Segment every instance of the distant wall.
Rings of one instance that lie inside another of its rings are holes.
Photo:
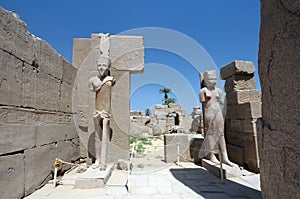
[[[300,156],[300,112],[299,108],[300,96],[300,88],[299,84],[300,78],[300,8],[299,1],[293,0],[261,0],[261,24],[260,35],[259,58],[259,73],[262,91],[262,129],[258,133],[260,164],[262,194],[265,199],[274,198],[300,198],[300,168],[299,164]]]
[[[76,76],[77,70],[44,41],[32,35],[28,32],[25,24],[11,13],[0,7],[0,185],[1,198],[20,198],[31,193],[52,178],[52,166],[56,158],[60,158],[67,161],[72,161],[79,158],[79,149],[78,145],[79,141],[73,120],[72,111],[72,93],[73,83]]]

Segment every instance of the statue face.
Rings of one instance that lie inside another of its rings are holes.
[[[97,70],[99,73],[100,77],[106,77],[108,74],[110,64],[110,60],[108,58],[104,57],[100,57],[97,61]]]
[[[204,80],[207,86],[215,86],[216,84],[217,79],[216,76],[216,71],[214,70],[212,71],[208,71],[204,73]]]
[[[100,76],[103,77],[107,76],[108,74],[108,70],[109,68],[107,64],[105,63],[98,63],[97,67],[97,71],[98,71]]]

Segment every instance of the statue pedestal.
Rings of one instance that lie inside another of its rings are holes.
[[[206,159],[202,159],[202,167],[206,168],[206,169],[214,175],[220,178],[221,178],[220,164],[217,164],[211,161]],[[238,168],[232,167],[227,165],[223,163],[222,163],[224,179],[232,177],[238,177],[243,175],[241,170]]]
[[[104,171],[100,171],[100,169],[98,168],[94,168],[90,167],[76,179],[75,180],[75,188],[83,189],[100,188],[105,187],[106,184],[109,178],[110,177],[114,167],[113,164],[109,164],[111,165],[107,165],[106,169]]]

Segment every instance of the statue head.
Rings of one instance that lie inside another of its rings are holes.
[[[111,64],[111,62],[109,58],[105,57],[99,57],[97,61],[97,70],[99,73],[100,77],[104,78],[104,77],[108,76],[109,72],[109,68]]]
[[[205,83],[205,85],[209,86],[207,87],[212,87],[216,85],[217,79],[216,74],[216,70],[212,70],[208,71],[207,70],[204,74],[203,72],[203,79]]]

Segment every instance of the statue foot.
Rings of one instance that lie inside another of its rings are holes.
[[[96,159],[95,163],[90,166],[94,169],[99,168],[101,164],[99,160]]]
[[[238,165],[228,160],[224,160],[223,163],[228,165],[234,168],[240,169]]]
[[[214,163],[219,164],[221,163],[219,161],[214,154],[210,154],[212,155],[209,155],[208,159]]]

